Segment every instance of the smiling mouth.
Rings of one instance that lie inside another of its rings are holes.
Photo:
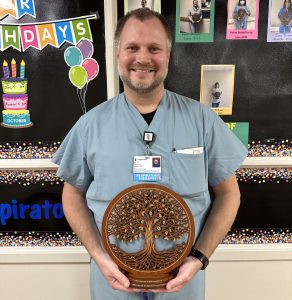
[[[147,69],[149,68],[146,69],[142,68],[144,69],[136,68],[131,68],[130,70],[135,72],[144,73],[150,73],[156,71],[153,69]]]

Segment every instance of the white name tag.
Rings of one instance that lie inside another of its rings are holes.
[[[135,181],[157,181],[161,180],[161,156],[134,156],[133,170],[134,180]]]

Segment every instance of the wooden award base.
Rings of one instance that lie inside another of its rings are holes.
[[[166,284],[170,280],[174,277],[173,275],[169,273],[158,275],[154,277],[152,277],[140,276],[136,274],[126,273],[126,275],[128,278],[130,282],[130,286],[134,288],[145,289],[152,289],[165,288]]]

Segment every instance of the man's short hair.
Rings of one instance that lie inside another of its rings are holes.
[[[130,18],[134,18],[141,21],[142,22],[146,20],[157,18],[161,23],[166,33],[168,41],[168,45],[171,50],[172,40],[172,36],[170,28],[168,23],[164,16],[159,13],[148,8],[139,8],[129,12],[121,18],[118,21],[116,28],[114,40],[115,43],[115,47],[118,48],[121,34],[124,27],[126,23]]]

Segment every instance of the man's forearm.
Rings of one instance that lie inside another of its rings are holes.
[[[236,181],[234,174],[234,177],[230,178],[234,185],[230,191],[223,193],[218,193],[215,198],[209,215],[205,225],[197,241],[196,240],[195,248],[202,252],[208,257],[210,257],[220,243],[222,241],[234,222],[240,203],[240,194]]]
[[[85,196],[79,191],[70,185],[65,182],[64,186],[62,198],[64,213],[68,222],[73,230],[77,235],[82,242],[85,247],[92,258],[97,262],[102,254],[104,254],[104,250],[102,246],[101,236],[90,211],[87,206]]]

